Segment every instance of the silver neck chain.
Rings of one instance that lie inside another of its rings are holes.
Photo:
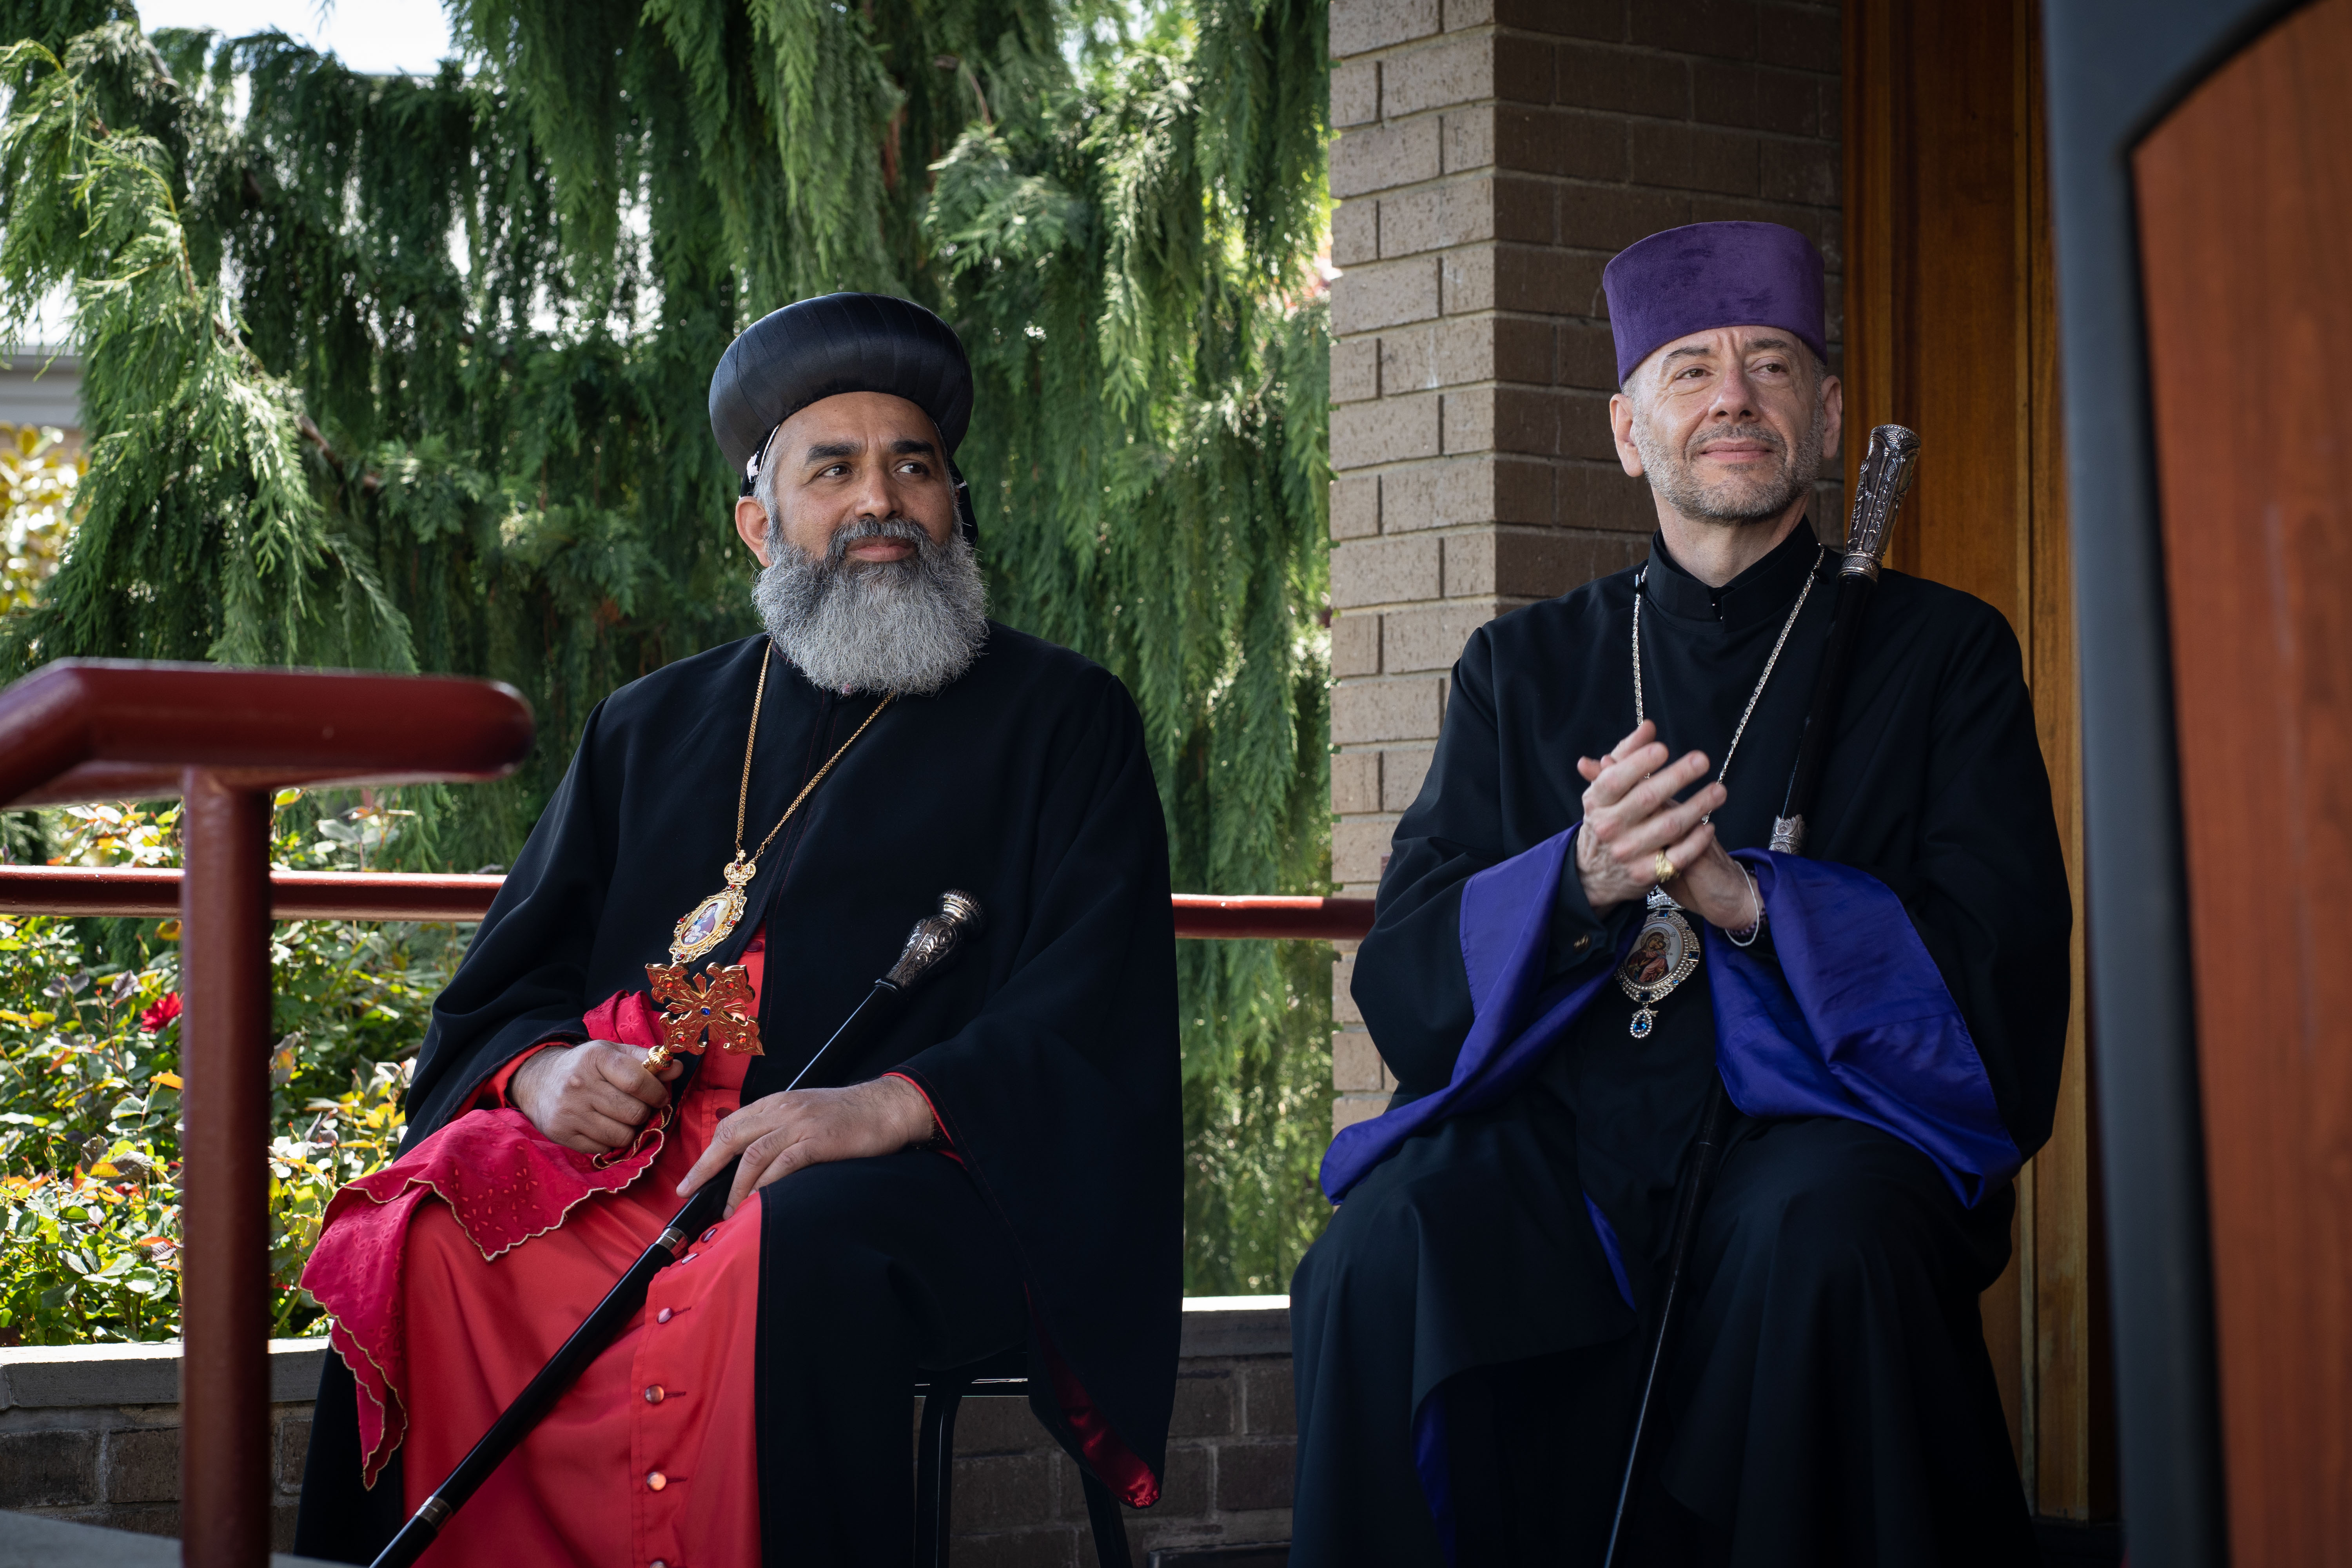
[[[1785,644],[1803,608],[1827,552],[1823,546],[1807,576],[1778,637],[1762,673],[1745,707],[1716,778],[1717,783],[1723,782],[1748,721],[1770,679]],[[1643,590],[1648,570],[1645,565],[1635,580],[1635,596],[1633,616],[1633,672],[1637,725],[1646,721],[1640,634]],[[1702,821],[1711,820],[1711,811]]]

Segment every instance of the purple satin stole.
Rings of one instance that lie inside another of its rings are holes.
[[[1717,1065],[1734,1106],[1754,1117],[1842,1116],[1881,1129],[1932,1159],[1963,1204],[1971,1206],[2014,1174],[2021,1159],[2003,1123],[1966,1023],[1898,898],[1878,880],[1851,867],[1746,849],[1737,855],[1757,875],[1780,973],[1701,928],[1711,975]],[[1576,830],[1574,826],[1467,879],[1461,893],[1460,939],[1474,1016],[1447,1086],[1339,1132],[1321,1163],[1321,1186],[1335,1203],[1409,1137],[1449,1117],[1494,1105],[1527,1079],[1598,994],[1615,981],[1613,965],[1565,990],[1542,988],[1554,899]]]

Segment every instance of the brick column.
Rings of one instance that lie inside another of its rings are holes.
[[[1449,669],[1468,634],[1486,619],[1632,563],[1643,551],[1654,516],[1645,487],[1621,473],[1605,413],[1615,369],[1600,276],[1612,254],[1654,231],[1692,222],[1746,217],[1783,222],[1811,236],[1829,259],[1833,359],[1839,332],[1839,17],[1835,4],[1768,0],[1332,0],[1333,261],[1331,458],[1334,873],[1349,893],[1370,893],[1380,878],[1396,819],[1419,789],[1444,713]],[[1353,955],[1344,952],[1335,974],[1335,1126],[1378,1112],[1393,1086],[1349,997]]]

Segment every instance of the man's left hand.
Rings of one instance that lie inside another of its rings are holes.
[[[1678,866],[1678,875],[1664,888],[1677,903],[1721,930],[1744,931],[1756,922],[1761,909],[1756,892],[1744,871],[1717,839],[1710,825],[1701,821],[1688,837],[1698,846],[1691,863]],[[1578,772],[1590,786],[1585,801],[1590,823],[1594,808],[1612,806],[1665,763],[1666,750],[1654,742],[1654,726],[1645,722],[1603,757],[1578,759]],[[1718,784],[1701,793],[1716,797],[1676,807],[1669,792],[1651,805],[1659,819],[1668,819],[1676,809],[1687,814],[1694,804],[1719,809],[1726,794]],[[1580,869],[1592,846],[1579,842]],[[1675,847],[1688,851],[1692,845],[1686,841]],[[1680,831],[1679,825],[1667,832],[1670,838]]]
[[[933,1114],[924,1096],[903,1078],[887,1077],[847,1088],[796,1090],[767,1096],[738,1110],[720,1122],[711,1143],[676,1190],[681,1197],[694,1192],[740,1153],[741,1159],[724,1210],[730,1217],[751,1192],[810,1164],[889,1154],[931,1137]]]

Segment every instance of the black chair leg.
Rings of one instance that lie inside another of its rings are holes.
[[[1120,1509],[1106,1485],[1089,1469],[1080,1467],[1089,1521],[1096,1545],[1098,1568],[1132,1568]]]
[[[955,1416],[966,1385],[935,1374],[925,1398],[919,1446],[915,1505],[915,1563],[918,1568],[948,1568],[951,1523],[952,1471]]]

